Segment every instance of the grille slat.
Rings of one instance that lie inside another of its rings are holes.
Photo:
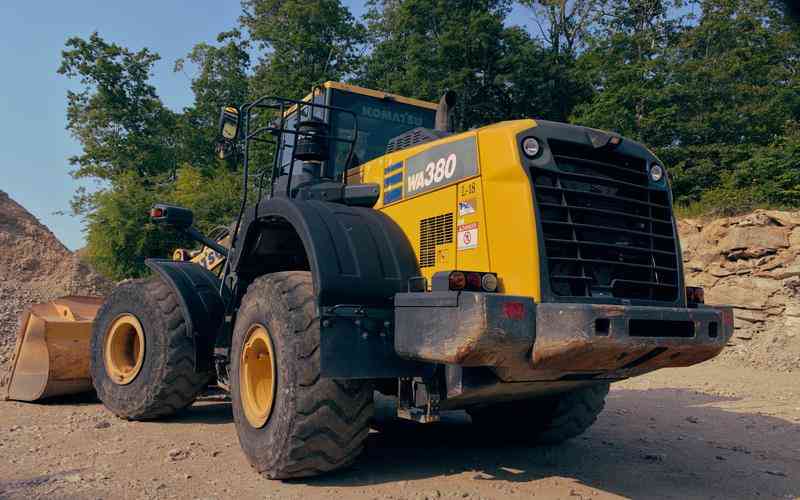
[[[544,234],[544,256],[552,292],[558,296],[583,298],[606,297],[674,302],[678,297],[679,270],[671,209],[668,193],[650,187],[644,160],[605,150],[599,150],[561,141],[549,141],[556,167],[532,167],[537,205]]]
[[[591,207],[583,207],[571,205],[560,205],[544,202],[540,202],[540,207],[549,207],[559,209],[584,211],[609,215],[635,218],[635,219],[665,224],[667,221],[650,217],[632,214],[611,210],[600,209]]]
[[[605,184],[612,186],[620,186],[638,191],[646,195],[646,188],[641,185],[616,179],[611,177],[593,177],[589,175],[563,171],[559,174],[563,177],[573,178],[579,181],[583,181],[590,185]],[[558,157],[556,157],[556,161],[558,161]]]
[[[585,263],[592,263],[609,265],[614,266],[626,266],[660,270],[671,271],[676,271],[677,269],[670,267],[648,265],[629,262],[617,262],[600,259],[574,258],[559,257],[549,257],[550,261],[555,261]]]
[[[572,194],[578,196],[590,196],[624,202],[640,204],[644,206],[649,206],[664,209],[669,209],[669,206],[665,205],[652,203],[625,197],[607,195],[602,193],[559,188],[548,186],[537,186],[537,189],[560,191],[564,192],[566,194]]]
[[[606,226],[591,224],[583,224],[555,221],[549,221],[545,220],[541,222],[546,224],[557,225],[570,226],[578,228],[621,231],[632,234],[669,240],[675,240],[672,236],[661,235],[657,234],[620,228],[613,226]]]
[[[566,240],[550,238],[545,238],[546,243],[547,242],[566,244],[574,243],[583,246],[592,246],[615,249],[638,252],[650,253],[650,252],[667,256],[674,256],[675,252],[647,248],[627,246],[620,248],[619,246],[605,243],[584,241]]]

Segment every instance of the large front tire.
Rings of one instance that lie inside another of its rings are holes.
[[[359,456],[369,430],[368,424],[373,413],[372,384],[367,381],[320,379],[320,328],[318,311],[310,272],[292,271],[271,274],[258,278],[251,284],[242,300],[233,334],[231,356],[232,362],[231,385],[234,419],[241,448],[254,469],[272,479],[285,479],[312,476],[348,466]]]
[[[596,421],[598,415],[602,412],[609,389],[609,384],[602,383],[560,394],[529,400],[506,403],[468,410],[474,425],[481,427],[483,431],[510,441],[517,441],[533,444],[557,444],[582,434]]]
[[[119,417],[132,420],[145,420],[169,416],[192,404],[208,383],[211,374],[206,372],[196,373],[194,350],[175,292],[159,278],[124,283],[115,288],[104,302],[95,319],[91,343],[91,358],[90,367],[93,384],[100,399],[108,409]]]

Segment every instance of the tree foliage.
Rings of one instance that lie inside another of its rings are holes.
[[[338,0],[244,0],[241,22],[262,54],[254,74],[255,97],[262,95],[277,95],[300,98],[309,92],[312,86],[328,80],[346,80],[354,71],[358,63],[364,36],[363,26],[355,20],[349,10]]]
[[[67,95],[67,127],[83,147],[83,153],[70,159],[70,163],[77,168],[72,172],[75,177],[111,180],[130,172],[143,176],[155,175],[175,167],[175,152],[171,134],[167,133],[174,127],[176,116],[164,107],[148,79],[153,65],[160,57],[146,49],[135,52],[103,40],[96,32],[86,40],[77,37],[67,40],[58,72],[70,78],[78,78],[83,87],[81,91],[69,91]]]
[[[613,130],[650,146],[669,168],[677,204],[689,205],[694,212],[735,212],[759,206],[800,207],[800,27],[775,0],[429,0],[369,0],[364,20],[357,20],[340,0],[244,0],[239,25],[219,35],[215,42],[199,42],[174,69],[192,72],[193,105],[177,112],[166,108],[149,78],[159,56],[148,49],[133,51],[102,39],[98,34],[67,40],[59,73],[80,83],[80,90],[67,93],[68,128],[82,146],[82,154],[70,159],[75,177],[101,181],[99,191],[77,191],[73,209],[85,217],[89,254],[102,271],[116,278],[142,275],[144,256],[166,255],[181,240],[148,224],[145,210],[156,200],[176,202],[194,208],[199,226],[205,229],[232,219],[240,202],[240,171],[222,163],[212,154],[220,105],[247,101],[265,94],[301,98],[314,86],[327,80],[345,81],[421,99],[437,100],[447,88],[459,93],[456,125],[463,130],[507,119],[537,117]],[[523,8],[527,19],[517,26],[510,14]],[[260,155],[257,162],[268,173],[269,163]]]

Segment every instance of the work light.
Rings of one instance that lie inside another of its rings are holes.
[[[650,168],[649,174],[652,181],[655,182],[659,182],[663,178],[664,174],[664,169],[658,164],[653,164]]]
[[[522,144],[524,153],[527,157],[532,158],[536,157],[539,153],[541,148],[539,142],[536,138],[532,137],[528,137],[524,139]]]

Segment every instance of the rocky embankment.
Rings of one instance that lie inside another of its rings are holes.
[[[729,304],[735,306],[735,331],[731,346],[723,353],[723,360],[750,364],[758,367],[782,371],[800,371],[800,212],[791,212],[759,210],[747,215],[710,220],[684,219],[679,224],[687,284],[704,286],[707,304]]]
[[[112,283],[96,273],[76,255],[64,246],[47,227],[40,223],[34,216],[13,200],[4,192],[0,191],[0,375],[3,371],[3,365],[11,358],[20,312],[31,303],[47,301],[63,295],[104,295],[110,290]]]

